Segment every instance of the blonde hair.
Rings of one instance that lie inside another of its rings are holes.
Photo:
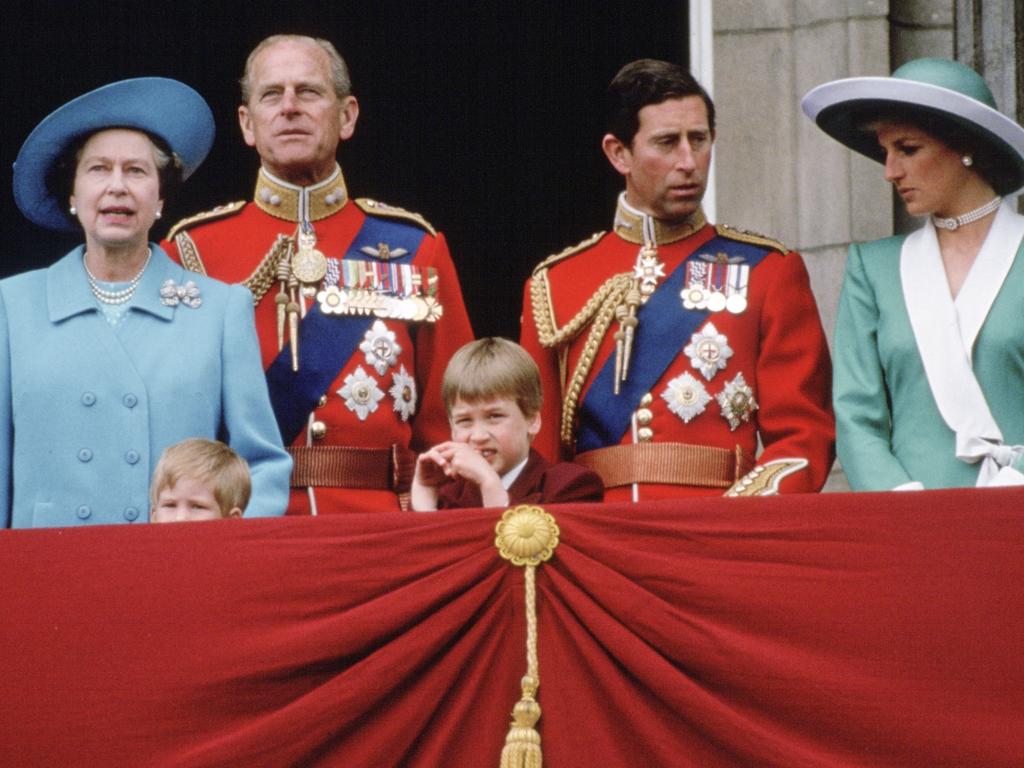
[[[181,478],[188,478],[211,486],[222,515],[226,516],[235,506],[244,512],[251,494],[251,478],[247,463],[232,449],[222,442],[201,438],[194,438],[181,441],[165,449],[155,468],[150,488],[150,502],[155,508],[159,495],[163,490],[173,487]]]
[[[528,353],[517,343],[498,337],[487,337],[464,345],[453,355],[446,368],[442,382],[442,396],[449,418],[457,398],[470,403],[497,397],[507,397],[515,400],[523,415],[528,418],[538,413],[542,404],[542,391],[538,367]]]

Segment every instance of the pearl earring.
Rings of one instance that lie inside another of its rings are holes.
[[[961,158],[962,164],[966,167],[971,167],[973,164],[973,159],[971,155],[966,154]]]
[[[71,205],[69,208],[69,213],[71,216],[75,216],[77,214],[77,210],[75,206]]]
[[[162,216],[162,212],[161,210],[157,210],[155,214],[155,218],[159,220]]]

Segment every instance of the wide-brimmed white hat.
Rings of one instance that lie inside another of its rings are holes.
[[[864,129],[861,123],[866,115],[892,109],[918,117],[922,128],[926,131],[930,120],[953,124],[988,147],[998,158],[1013,188],[995,190],[1001,194],[1009,194],[1024,186],[1024,128],[998,111],[990,89],[980,75],[965,65],[946,59],[924,58],[908,62],[894,71],[890,77],[855,77],[828,82],[814,88],[805,95],[801,103],[804,112],[825,132],[848,147],[879,162],[885,162],[885,155],[874,134]]]
[[[14,197],[19,208],[28,219],[46,228],[61,231],[77,231],[77,224],[67,212],[67,201],[58,199],[46,181],[55,163],[75,140],[107,128],[133,128],[161,138],[181,160],[184,179],[199,167],[211,148],[215,132],[214,118],[205,100],[192,88],[176,80],[157,77],[146,77],[120,81],[103,86],[76,98],[60,107],[41,121],[24,142],[14,163],[13,184]]]

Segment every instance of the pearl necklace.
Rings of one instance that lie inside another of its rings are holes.
[[[101,287],[98,280],[91,272],[88,267],[85,254],[83,254],[83,264],[93,295],[101,302],[108,305],[118,305],[128,302],[132,297],[150,260],[152,253],[151,249],[148,249],[146,259],[140,270],[131,280],[126,288],[114,291],[108,290]]]
[[[987,216],[998,208],[1002,201],[1002,196],[997,196],[992,200],[985,204],[975,209],[957,217],[947,218],[932,216],[932,222],[936,227],[952,231],[954,231],[963,226],[979,220]]]

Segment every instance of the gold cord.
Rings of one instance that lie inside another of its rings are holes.
[[[542,713],[537,700],[539,681],[538,630],[536,607],[536,567],[551,558],[559,542],[560,530],[553,516],[536,506],[520,505],[506,511],[497,525],[495,543],[501,556],[516,565],[524,566],[525,601],[527,624],[527,673],[521,680],[521,698],[513,708],[513,718],[501,755],[500,768],[542,768],[541,740],[536,725]]]
[[[608,278],[568,323],[559,329],[555,319],[546,269],[536,271],[531,280],[531,303],[540,343],[543,347],[552,349],[566,344],[578,336],[587,323],[591,324],[583,349],[563,394],[563,404],[560,436],[563,444],[571,446],[580,395],[596,358],[599,347],[617,310],[626,300],[637,281],[631,273],[619,273]]]
[[[251,274],[241,284],[248,288],[253,295],[254,305],[258,304],[263,297],[278,278],[278,267],[281,261],[292,250],[293,242],[291,236],[279,234],[269,250]]]

